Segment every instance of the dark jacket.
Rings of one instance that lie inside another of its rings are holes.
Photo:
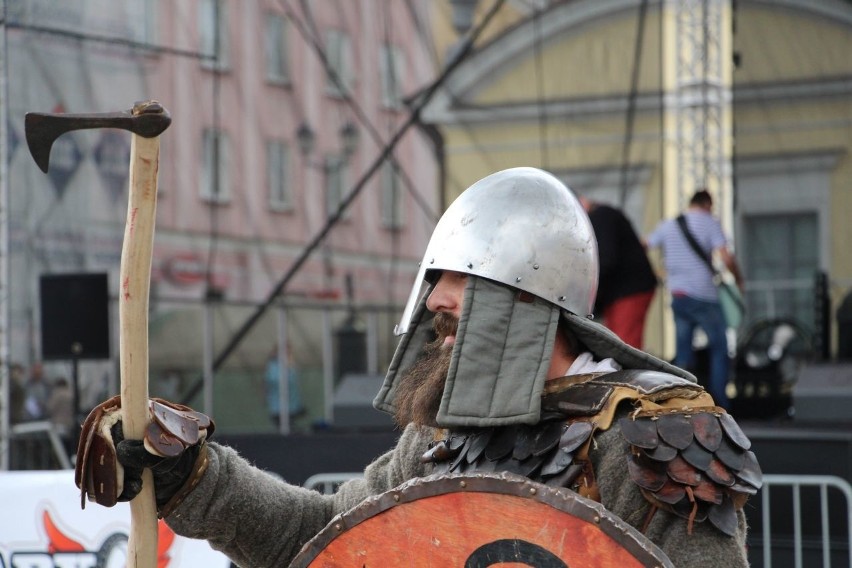
[[[599,315],[614,301],[629,295],[654,290],[657,284],[657,280],[643,247],[631,223],[620,210],[607,205],[594,204],[589,212],[589,216],[598,241],[600,264],[600,280],[594,312]]]

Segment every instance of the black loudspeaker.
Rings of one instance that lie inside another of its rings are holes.
[[[92,359],[106,359],[110,358],[108,291],[108,278],[106,273],[42,275],[40,281],[42,359],[47,360]]]

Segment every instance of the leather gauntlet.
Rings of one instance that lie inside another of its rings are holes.
[[[153,475],[157,508],[160,517],[166,517],[200,481],[208,464],[206,441],[213,433],[215,425],[209,417],[186,406],[155,398],[149,400],[150,422],[146,429],[143,440],[125,440],[122,429],[120,396],[115,396],[94,408],[84,422],[78,447],[75,471],[75,483],[81,490],[81,507],[88,499],[109,508],[119,501],[130,501],[141,491],[143,469],[151,468]]]

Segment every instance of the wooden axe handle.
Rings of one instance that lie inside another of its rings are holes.
[[[133,134],[131,145],[128,208],[121,258],[119,303],[120,337],[120,373],[124,437],[128,439],[142,439],[149,420],[148,401],[148,311],[154,228],[156,213],[157,187],[159,152],[159,137],[146,138]],[[127,554],[127,568],[157,568],[157,550],[158,522],[152,473],[147,468],[143,473],[142,492],[130,502],[131,514],[131,530]]]

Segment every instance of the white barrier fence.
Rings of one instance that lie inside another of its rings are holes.
[[[85,509],[81,509],[80,492],[75,486],[73,469],[48,471],[28,471],[0,472],[0,568],[109,568],[125,566],[127,543],[130,527],[130,509],[127,503],[120,503],[110,509],[90,503]],[[179,537],[160,520],[159,528],[158,566],[172,568],[188,568],[193,567],[228,568],[231,564],[225,556],[211,549],[207,542]]]
[[[0,517],[0,568],[92,568],[124,566],[130,523],[130,510],[126,502],[109,509],[92,504],[81,510],[80,494],[74,483],[72,470],[0,472],[0,501],[3,513]],[[803,487],[817,488],[818,501],[819,519],[819,542],[808,541],[809,546],[819,546],[823,568],[832,568],[832,557],[836,562],[838,546],[848,552],[848,566],[852,568],[852,486],[841,477],[818,475],[786,475],[766,474],[761,495],[762,539],[763,567],[773,567],[773,544],[772,507],[780,502],[779,489],[792,500],[792,553],[795,568],[804,568],[804,529],[813,527],[803,527],[803,501],[801,491]],[[177,536],[161,520],[159,546],[160,566],[183,568],[199,566],[229,568],[231,563],[225,556],[211,549],[206,542]],[[333,493],[340,484],[362,474],[346,472],[318,474],[305,481],[304,486],[326,494]],[[838,543],[836,534],[832,537],[829,519],[829,506],[837,492],[845,498],[845,543]],[[810,560],[807,568],[816,565]]]
[[[323,494],[333,494],[341,484],[352,479],[363,477],[363,473],[355,472],[344,472],[340,473],[323,473],[312,475],[302,484],[306,488],[315,490]]]
[[[848,566],[852,567],[852,486],[841,477],[824,475],[788,475],[766,474],[761,492],[762,506],[762,528],[763,564],[764,568],[771,568],[773,564],[772,543],[773,532],[771,520],[771,504],[778,501],[770,490],[774,488],[788,488],[792,504],[793,544],[793,558],[795,568],[804,568],[804,562],[802,498],[801,493],[802,487],[816,487],[819,493],[820,540],[816,545],[820,550],[823,568],[830,568],[832,559],[832,543],[829,519],[829,488],[839,491],[845,498],[845,512],[847,532],[845,547],[848,552]],[[810,562],[806,565],[811,568],[814,564]]]

